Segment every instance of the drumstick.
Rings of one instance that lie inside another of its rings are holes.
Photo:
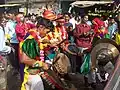
[[[56,60],[51,64],[49,64],[49,68],[54,67],[54,64],[58,61],[60,57],[56,58]]]
[[[59,46],[67,40],[65,39],[58,44],[56,45]]]
[[[53,65],[60,59],[60,55],[58,58],[56,58],[52,65]]]

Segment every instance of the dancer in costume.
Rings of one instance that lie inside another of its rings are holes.
[[[67,35],[66,28],[64,26],[65,21],[63,17],[63,15],[59,14],[60,15],[56,15],[51,11],[46,10],[45,12],[44,10],[43,17],[50,20],[51,21],[56,23],[56,27],[54,29],[54,35],[53,33],[51,34],[55,37],[54,38],[58,39],[59,42],[64,41],[62,40],[67,39],[68,36]],[[55,40],[54,44],[56,42]],[[51,37],[51,36],[50,35],[50,37]],[[54,40],[53,39],[53,41],[54,41]]]
[[[88,85],[89,82],[91,84],[96,82],[94,81],[93,77],[95,76],[93,76],[90,68],[91,68],[90,64],[91,62],[90,53],[92,46],[92,42],[94,34],[94,33],[91,29],[91,28],[86,22],[82,21],[82,23],[78,25],[76,25],[76,28],[74,32],[74,36],[76,40],[76,45],[79,47],[80,51],[83,55],[81,56],[82,58],[82,60],[79,60],[77,61],[78,64],[78,61],[80,61],[80,64],[82,64],[80,67],[80,73],[82,73],[85,77],[85,85]]]
[[[43,18],[40,18],[38,21],[37,25],[37,29],[35,30],[29,30],[29,31],[24,38],[24,42],[23,40],[20,44],[20,48],[21,52],[20,50],[21,57],[20,61],[25,64],[24,73],[24,80],[22,84],[21,90],[44,90],[44,88],[42,80],[40,76],[41,70],[38,68],[42,68],[46,70],[48,69],[48,68],[47,64],[43,61],[45,61],[44,56],[45,58],[44,48],[47,47],[47,43],[50,43],[46,40],[45,42],[45,40],[41,41],[43,37],[45,37],[47,33],[51,31],[53,29],[50,27],[54,27],[52,23],[50,21]]]

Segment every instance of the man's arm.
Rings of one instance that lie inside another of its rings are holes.
[[[0,27],[0,51],[2,51],[4,47],[5,43],[5,37],[4,32],[2,27]]]
[[[22,56],[20,60],[20,62],[25,64],[26,65],[34,67],[41,67],[45,70],[49,69],[48,68],[47,64],[41,61],[37,61],[28,57],[25,53],[22,52]]]

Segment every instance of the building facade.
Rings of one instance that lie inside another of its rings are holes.
[[[41,14],[45,8],[47,4],[48,5],[52,5],[52,6],[56,4],[56,1],[55,3],[56,0],[6,0],[6,3],[9,4],[21,4],[21,7],[19,8],[19,12],[24,12],[27,14],[30,13]],[[25,11],[26,11],[27,12],[25,12]]]
[[[1,7],[0,9],[0,13],[4,12],[5,8]],[[5,2],[5,0],[0,0],[0,4],[4,4]]]

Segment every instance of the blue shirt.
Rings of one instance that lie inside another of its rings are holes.
[[[111,38],[112,36],[116,31],[117,33],[117,23],[116,23],[112,24],[112,25],[108,27],[108,31],[110,35]]]
[[[18,43],[18,41],[16,35],[15,29],[16,23],[14,21],[10,20],[6,23],[5,31],[5,35],[6,34],[10,35],[10,43]]]

